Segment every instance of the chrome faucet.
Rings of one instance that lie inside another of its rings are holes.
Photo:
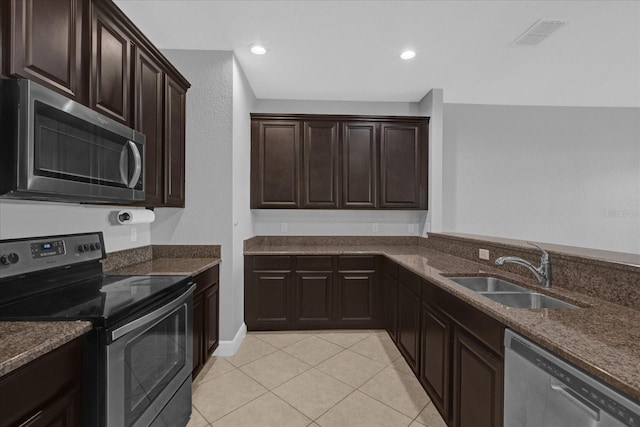
[[[541,263],[540,267],[536,267],[529,262],[519,257],[507,256],[500,257],[494,261],[496,265],[501,266],[507,263],[515,263],[526,267],[531,270],[540,284],[545,287],[551,287],[552,279],[552,269],[549,254],[544,249],[539,246],[529,242],[526,242],[540,250],[541,254]]]

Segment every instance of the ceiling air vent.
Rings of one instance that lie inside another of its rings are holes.
[[[541,19],[536,22],[510,44],[513,46],[534,46],[540,43],[570,21],[565,20],[549,19]]]

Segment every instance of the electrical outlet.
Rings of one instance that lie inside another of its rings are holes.
[[[137,240],[137,231],[136,227],[132,227],[131,230],[130,238],[131,242],[136,242]]]
[[[372,231],[377,233],[379,230],[379,224],[377,223],[372,223]]]
[[[408,227],[408,233],[411,234],[415,233],[415,224],[409,224]]]
[[[288,231],[288,223],[281,223],[281,232],[283,233],[287,233]]]
[[[489,250],[485,249],[479,249],[479,258],[483,260],[489,260],[490,258]]]

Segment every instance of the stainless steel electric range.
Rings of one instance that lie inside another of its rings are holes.
[[[191,414],[192,330],[192,303],[194,286],[190,276],[164,276],[160,275],[138,276],[109,275],[103,274],[101,260],[106,257],[102,233],[90,233],[9,240],[0,240],[0,320],[31,321],[83,320],[92,322],[93,330],[84,336],[83,397],[83,425],[103,427],[142,426],[185,426]]]

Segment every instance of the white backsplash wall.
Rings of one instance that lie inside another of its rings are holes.
[[[531,240],[630,253],[640,253],[640,108],[545,107],[444,104],[444,231]]]
[[[150,224],[124,225],[118,224],[115,219],[116,212],[124,208],[119,206],[107,206],[20,200],[8,200],[2,199],[0,203],[0,239],[6,239],[89,232],[102,231],[105,242],[105,251],[112,252],[142,246],[150,245]],[[142,208],[130,208],[126,209],[144,209]],[[136,237],[134,242],[131,237]]]
[[[421,226],[428,211],[399,211],[377,210],[286,210],[276,209],[270,210],[264,209],[262,210],[253,210],[253,230],[255,235],[351,235],[392,236],[417,236],[421,234]]]

